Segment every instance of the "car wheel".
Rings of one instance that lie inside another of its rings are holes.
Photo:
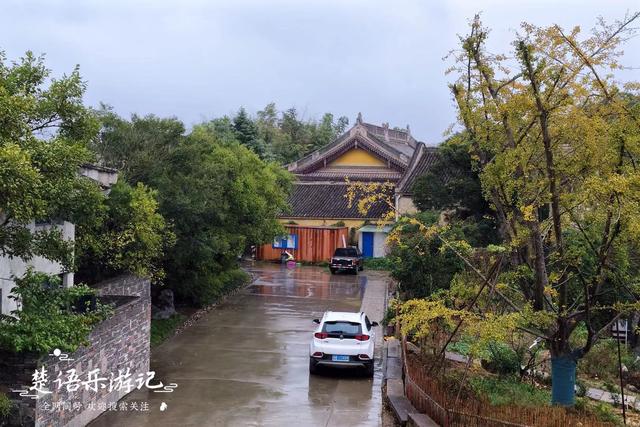
[[[371,378],[372,376],[373,378],[374,370],[374,365],[373,360],[372,362],[366,365],[366,376]]]
[[[316,374],[317,372],[317,362],[315,359],[311,358],[310,357],[309,364],[309,370],[310,374]]]
[[[353,270],[353,274],[356,275],[358,275],[358,271],[359,269],[357,268]]]
[[[330,270],[331,274],[336,274],[336,269],[331,268]]]

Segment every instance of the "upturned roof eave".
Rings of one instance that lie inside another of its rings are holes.
[[[403,173],[407,167],[412,156],[406,154],[389,145],[372,133],[363,125],[357,124],[338,138],[329,144],[321,148],[294,162],[287,164],[286,167],[290,172],[297,173],[317,165],[322,165],[325,159],[329,158],[350,142],[361,140],[361,142],[370,144],[379,150],[371,150],[375,154],[393,163],[401,168]]]

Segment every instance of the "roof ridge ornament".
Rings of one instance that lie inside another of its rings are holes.
[[[389,142],[389,123],[387,122],[385,123],[382,124],[382,125],[384,132],[384,138],[385,142]]]
[[[356,122],[358,123],[356,124],[362,124],[363,122],[362,114],[363,113],[359,112],[357,118]]]

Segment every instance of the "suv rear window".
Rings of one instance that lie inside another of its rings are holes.
[[[353,248],[337,248],[335,251],[334,256],[343,257],[358,257],[357,249]]]
[[[356,322],[340,321],[328,321],[324,323],[322,331],[328,333],[328,337],[340,337],[341,335],[345,337],[358,335],[361,334],[361,324]]]

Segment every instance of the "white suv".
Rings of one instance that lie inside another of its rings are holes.
[[[374,343],[375,333],[373,329],[379,323],[370,321],[364,312],[357,313],[347,312],[335,312],[327,311],[321,319],[313,319],[318,325],[309,346],[309,372],[315,374],[319,366],[344,367],[360,367],[365,369],[368,376],[372,376],[374,369]]]

